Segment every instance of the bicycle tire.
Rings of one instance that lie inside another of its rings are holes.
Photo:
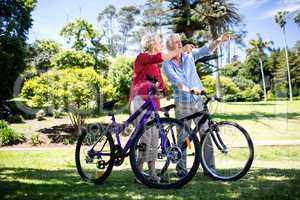
[[[217,180],[226,181],[235,181],[243,177],[247,173],[251,166],[254,158],[254,149],[252,140],[247,131],[237,123],[227,121],[217,122],[217,131],[219,136],[213,136],[210,134],[217,134],[215,133],[207,132],[203,137],[200,142],[201,154],[201,164],[205,172],[212,178]],[[227,136],[223,136],[228,133],[228,131],[224,134],[220,132],[220,129],[224,127],[233,127],[241,137],[239,138],[236,136],[238,138],[237,142],[231,142],[235,144],[231,147],[229,147],[230,139],[231,137]],[[205,152],[209,145],[205,145],[209,138],[211,139],[214,153],[215,167],[213,168],[209,167],[208,160],[205,155]],[[226,159],[223,160],[228,160],[230,164],[224,165],[221,160],[216,160],[216,150],[220,155],[224,154]],[[223,145],[218,142],[220,144],[216,144],[216,141],[220,139],[216,138],[219,137],[226,147],[226,151],[220,147]],[[241,162],[241,157],[244,153],[246,158],[242,164]],[[240,162],[242,167],[239,171],[236,167]],[[233,173],[229,175],[225,175],[225,173],[229,173],[231,169]],[[238,155],[234,160],[233,155]],[[227,156],[230,150],[231,156]],[[247,149],[248,149],[242,152],[241,149]],[[246,155],[247,151],[249,153]],[[219,149],[217,146],[219,145]],[[227,151],[228,146],[228,153]]]
[[[101,170],[101,174],[99,173],[94,176],[96,176],[95,178],[88,175],[90,174],[83,169],[84,160],[82,160],[80,156],[83,145],[84,140],[88,135],[89,133],[84,129],[82,129],[82,132],[78,140],[76,145],[75,156],[76,167],[79,174],[81,178],[85,181],[90,182],[96,184],[100,184],[104,182],[107,179],[111,172],[114,165],[114,158],[113,154],[114,142],[112,137],[110,133],[108,132],[105,134],[102,132],[103,135],[101,135],[106,137],[106,141],[108,142],[111,153],[111,157],[110,158],[108,162],[107,160],[107,167],[105,171]],[[99,130],[101,131],[103,131],[104,130]]]
[[[158,182],[153,182],[139,170],[137,160],[138,143],[143,134],[146,129],[142,129],[137,135],[132,144],[130,151],[130,161],[132,169],[137,179],[147,186],[149,187],[163,189],[168,189],[179,188],[183,186],[187,183],[193,178],[197,171],[200,164],[200,148],[199,148],[200,143],[196,135],[190,135],[191,131],[184,124],[184,123],[176,119],[170,118],[161,118],[160,121],[162,125],[175,124],[175,126],[179,126],[182,130],[187,131],[189,139],[192,144],[194,148],[194,155],[190,156],[194,158],[192,158],[191,167],[185,176],[176,181],[172,183]],[[146,127],[156,127],[157,125],[155,119],[146,124]],[[171,170],[169,165],[171,162],[169,163],[162,163],[164,170]],[[182,146],[182,144],[180,148],[187,148],[187,146]],[[166,172],[164,172],[164,176],[166,176]],[[174,173],[176,172],[171,172]]]

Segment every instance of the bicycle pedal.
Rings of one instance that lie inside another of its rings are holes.
[[[96,177],[100,177],[104,175],[103,174],[106,172],[102,171],[96,171]]]

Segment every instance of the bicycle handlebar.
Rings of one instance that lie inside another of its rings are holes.
[[[206,104],[210,101],[215,101],[222,102],[222,98],[218,97],[215,95],[211,96],[207,96],[206,92],[203,90],[200,91],[200,94],[199,92],[194,90],[195,89],[191,89],[189,92],[194,95],[203,96],[205,96],[206,100],[205,102],[204,100],[204,104]]]
[[[157,77],[153,77],[148,74],[146,74],[146,80],[151,82],[152,83],[152,87],[150,89],[148,94],[158,94],[156,93],[163,94],[164,96],[166,95],[164,91],[163,90],[159,88],[159,81],[155,78]]]

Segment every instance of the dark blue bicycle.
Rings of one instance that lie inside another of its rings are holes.
[[[197,137],[189,128],[185,126],[183,122],[172,118],[160,118],[156,108],[154,96],[159,94],[159,90],[156,86],[156,80],[148,78],[153,84],[148,93],[148,100],[121,125],[117,125],[114,114],[110,114],[112,122],[105,128],[95,126],[84,129],[77,143],[75,156],[77,169],[80,175],[84,180],[98,184],[102,183],[110,174],[114,166],[120,166],[123,162],[125,157],[129,156],[132,169],[137,179],[144,184],[150,187],[165,189],[174,188],[178,188],[186,184],[196,174],[200,161],[200,154],[199,141]],[[159,132],[159,139],[157,149],[157,158],[155,162],[156,173],[160,177],[160,181],[154,181],[149,178],[149,168],[145,165],[141,168],[139,164],[140,157],[146,149],[150,147],[141,140],[143,134],[149,129]],[[125,146],[121,144],[120,134],[127,131],[130,126],[135,127]],[[132,123],[141,113],[143,116],[136,126]],[[184,142],[178,143],[178,137],[185,137]],[[115,144],[112,134],[115,133],[117,142]],[[179,170],[186,172],[178,174]]]

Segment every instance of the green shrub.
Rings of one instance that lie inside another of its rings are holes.
[[[17,144],[24,142],[25,140],[24,134],[15,132],[14,130],[9,127],[5,127],[1,129],[0,130],[0,142],[1,146],[3,146]]]
[[[48,94],[49,90],[48,85],[48,76],[45,74],[40,75],[42,76],[36,76],[30,79],[26,80],[22,88],[20,96],[27,100],[28,105],[32,107],[41,107],[45,105],[47,103],[48,99]]]
[[[30,136],[29,141],[29,143],[34,146],[39,145],[43,143],[44,143],[44,141],[39,133],[34,133]]]
[[[274,94],[270,89],[267,93],[267,99],[270,100],[275,100],[276,98],[276,96]]]
[[[81,68],[90,67],[94,67],[96,63],[96,61],[92,55],[84,52],[83,51],[79,51],[68,49],[64,50],[62,50],[54,56],[51,62],[54,67],[61,69],[70,68],[74,68],[72,67],[77,66]]]
[[[257,101],[261,100],[263,92],[260,86],[261,85],[255,84],[257,85],[253,85],[255,86],[251,88],[250,87],[245,89],[242,93],[241,91],[242,96],[244,97],[246,101]]]
[[[204,89],[208,95],[214,95],[216,93],[215,84],[215,77],[211,76],[207,75],[209,76],[204,76],[202,79],[202,84],[203,82]]]
[[[8,127],[8,123],[4,120],[0,120],[0,130],[4,128],[7,128]]]
[[[95,109],[100,107],[100,99],[105,101],[113,99],[116,94],[116,90],[109,81],[104,78],[104,76],[98,73],[91,67],[87,67],[83,69],[79,68],[71,68],[59,70],[51,70],[42,74],[38,77],[35,77],[26,81],[21,91],[21,96],[29,101],[31,106],[42,107],[51,106],[51,108],[56,110],[61,107],[69,112],[69,115],[73,125],[76,129],[83,123],[86,116],[94,111]]]
[[[109,68],[108,75],[108,79],[116,89],[116,96],[121,99],[125,101],[128,100],[128,97],[130,89],[133,73],[133,59],[129,57],[123,56],[118,56],[112,60],[111,65]]]
[[[104,100],[111,100],[115,95],[115,89],[110,82],[96,72],[92,67],[81,69],[75,68],[60,70],[52,70],[39,76],[31,78],[25,82],[22,88],[21,93],[21,97],[27,100],[29,106],[34,107],[42,107],[52,105],[56,109],[63,105],[64,108],[68,108],[69,104],[74,104],[75,98],[77,102],[79,99],[79,104],[81,105],[83,101],[87,102],[93,98],[99,93]]]
[[[234,95],[238,94],[239,90],[239,89],[236,85],[230,78],[221,76],[220,78],[221,80],[221,86],[222,92],[224,96],[229,95]],[[216,83],[215,77],[211,76],[205,76],[202,78],[202,82],[205,90],[207,94],[212,95],[216,93],[215,85]]]

